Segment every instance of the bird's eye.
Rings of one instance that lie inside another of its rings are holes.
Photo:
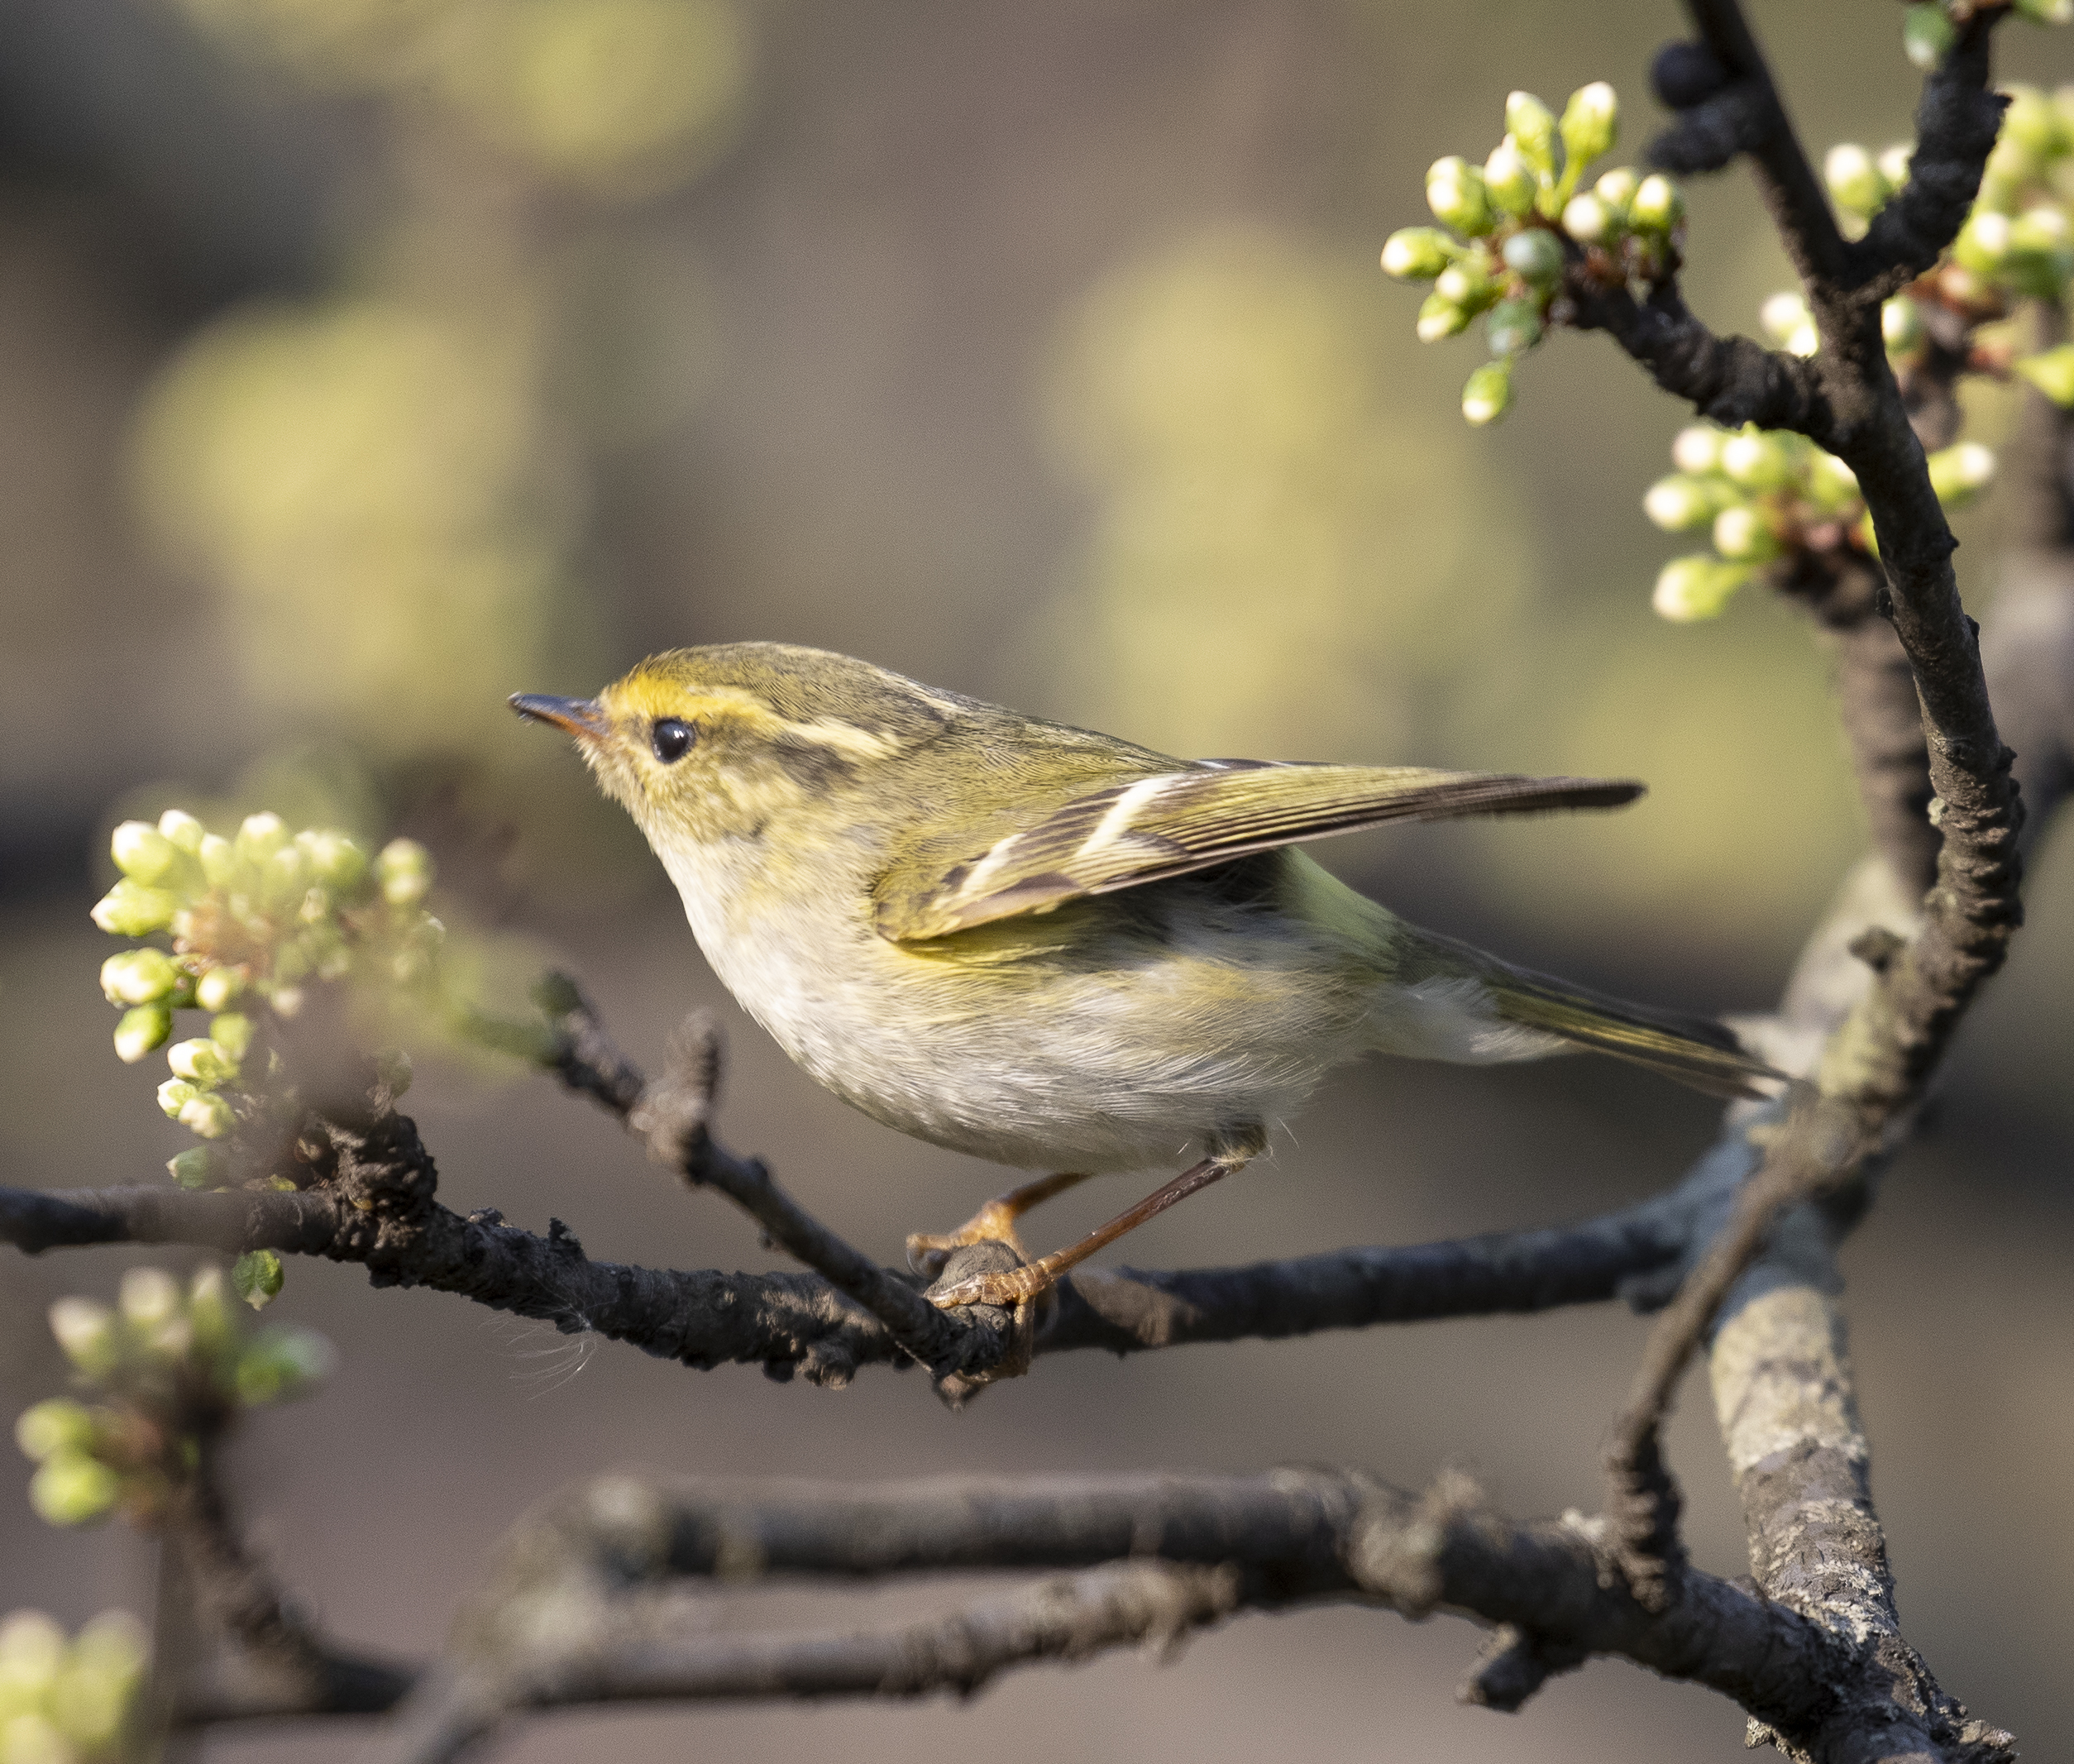
[[[666,717],[657,720],[652,729],[652,747],[657,758],[665,764],[674,763],[690,750],[695,739],[695,730],[693,725],[679,718]]]

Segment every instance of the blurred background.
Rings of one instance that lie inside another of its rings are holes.
[[[88,922],[114,820],[175,803],[418,834],[441,859],[440,912],[498,934],[492,987],[555,959],[581,976],[638,1059],[695,1003],[724,1006],[734,1055],[722,1131],[871,1253],[963,1217],[1001,1174],[896,1138],[824,1096],[724,1001],[646,849],[559,743],[503,710],[514,689],[586,694],[653,648],[754,637],[810,643],[1172,751],[1633,774],[1652,794],[1622,816],[1350,838],[1320,855],[1413,917],[1601,987],[1693,1009],[1761,1009],[1862,835],[1817,646],[1794,613],[1747,594],[1718,624],[1670,627],[1647,605],[1667,540],[1639,512],[1680,415],[1602,339],[1560,335],[1527,363],[1505,424],[1471,432],[1456,404],[1481,342],[1415,342],[1417,295],[1374,267],[1387,232],[1422,218],[1426,165],[1494,144],[1505,92],[1615,82],[1631,160],[1652,127],[1645,70],[1674,9],[1386,0],[0,0],[0,1181],[55,1186],[150,1181],[189,1138],[151,1105],[158,1065],[118,1066],[94,972],[112,944]],[[430,1651],[485,1549],[528,1502],[604,1468],[867,1477],[944,1470],[1359,1463],[1407,1483],[1464,1461],[1522,1513],[1594,1504],[1596,1445],[1644,1326],[1613,1309],[1103,1360],[1057,1360],[951,1417],[917,1377],[876,1374],[841,1394],[686,1369],[299,1262],[278,1312],[327,1332],[342,1365],[318,1396],[254,1422],[237,1454],[237,1494],[289,1583],[348,1642]],[[2067,1000],[2074,984],[2074,856],[2066,829],[2041,855],[2015,963],[1966,1028],[1935,1130],[1904,1158],[1847,1257],[1862,1391],[1909,1631],[1949,1688],[2046,1757],[2074,1745],[2060,1646],[2074,1622],[2074,1307]],[[617,1712],[533,1723],[503,1755],[518,1759],[911,1756],[927,1746],[1106,1758],[1731,1759],[1742,1730],[1729,1704],[1601,1661],[1504,1719],[1450,1700],[1477,1638],[1461,1624],[1327,1611],[1232,1625],[1164,1667],[1134,1657],[1016,1675],[973,1706]],[[1626,1203],[1664,1183],[1709,1136],[1712,1107],[1640,1073],[1580,1060],[1497,1073],[1379,1067],[1340,1083],[1266,1164],[1130,1240],[1128,1260],[1172,1266],[1530,1224]],[[593,1255],[691,1266],[769,1266],[753,1231],[713,1198],[678,1193],[609,1122],[538,1081],[427,1060],[412,1099],[453,1206],[568,1221]],[[1818,8],[1754,7],[1809,146],[1906,138],[1914,88],[1892,7]],[[121,1527],[60,1534],[29,1515],[22,1461],[0,1475],[0,1609],[149,1610],[151,1550]],[[1729,329],[1789,277],[1744,179],[1693,188],[1691,299]],[[7,1414],[64,1384],[42,1313],[61,1293],[110,1296],[127,1252],[0,1264],[0,1393]],[[1704,1389],[1693,1385],[1672,1442],[1704,1566],[1746,1571]],[[884,1598],[729,1594],[715,1621],[825,1620],[940,1605],[943,1587]],[[342,1724],[215,1736],[209,1759],[344,1758],[356,1739]],[[2014,25],[2000,45],[2009,78],[2074,78],[2074,42]],[[1122,1191],[1097,1184],[1039,1217],[1044,1247],[1116,1211]],[[1993,499],[1962,527],[1968,604],[1992,600]]]

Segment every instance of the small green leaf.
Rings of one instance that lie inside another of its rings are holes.
[[[277,1253],[270,1250],[260,1250],[245,1253],[236,1260],[232,1271],[232,1284],[238,1297],[256,1311],[264,1309],[281,1291],[285,1279],[282,1262]]]

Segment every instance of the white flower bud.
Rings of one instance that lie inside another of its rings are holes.
[[[1913,65],[1926,72],[1938,67],[1957,41],[1957,31],[1939,0],[1929,0],[1929,3],[1912,4],[1904,8],[1903,40],[1905,55]]]
[[[1723,557],[1738,562],[1762,562],[1779,556],[1781,547],[1756,509],[1747,504],[1737,504],[1723,509],[1714,520],[1712,535],[1716,549]]]
[[[239,1064],[209,1038],[194,1038],[176,1044],[168,1049],[168,1063],[176,1075],[201,1086],[213,1087],[231,1081],[238,1075]]]
[[[1770,295],[1760,308],[1760,323],[1766,337],[1774,342],[1781,344],[1809,322],[1810,314],[1804,297],[1799,291],[1784,291]]]
[[[116,826],[111,837],[111,853],[118,868],[128,877],[148,886],[159,885],[178,869],[180,853],[173,843],[150,823],[130,820]]]
[[[1946,508],[1963,506],[1993,480],[1996,468],[1995,455],[1986,447],[1976,442],[1963,442],[1929,456],[1928,464],[1932,488]]]
[[[84,1524],[104,1515],[121,1495],[121,1480],[113,1470],[97,1459],[84,1454],[65,1452],[47,1459],[31,1479],[28,1492],[31,1508],[49,1524],[65,1526]],[[54,1727],[50,1729],[52,1744],[48,1751],[15,1750],[17,1727],[29,1722],[41,1723],[41,1717],[30,1716],[9,1723],[10,1758],[45,1759],[55,1764],[75,1756],[71,1747]],[[30,1746],[39,1743],[32,1734]]]
[[[156,1097],[162,1111],[170,1118],[178,1119],[189,1102],[200,1093],[194,1084],[189,1080],[176,1078],[163,1081],[157,1088]]]
[[[1701,476],[1718,470],[1722,443],[1728,437],[1723,430],[1708,425],[1692,425],[1680,431],[1672,443],[1671,456],[1681,471]]]
[[[1404,227],[1391,234],[1381,251],[1381,266],[1393,278],[1407,280],[1431,280],[1448,266],[1452,256],[1447,236],[1435,227]]]
[[[1782,487],[1792,476],[1793,461],[1786,447],[1774,434],[1748,428],[1723,440],[1720,455],[1720,469],[1726,476],[1744,489],[1760,492]]]
[[[176,896],[166,890],[149,887],[127,877],[117,882],[92,910],[91,916],[98,926],[112,935],[139,937],[167,928],[179,905]]]
[[[1546,284],[1561,277],[1565,254],[1555,233],[1539,226],[1521,229],[1506,240],[1501,253],[1507,267],[1531,284]]]
[[[413,840],[399,838],[385,847],[375,861],[375,874],[384,897],[392,906],[413,906],[423,901],[430,888],[433,871],[430,855],[422,845]]]
[[[1428,170],[1425,188],[1429,207],[1437,219],[1465,237],[1478,237],[1491,230],[1493,217],[1483,174],[1459,156],[1450,155],[1436,161]]]
[[[1886,351],[1891,356],[1908,356],[1921,347],[1926,332],[1919,308],[1912,298],[1899,294],[1883,302],[1881,315],[1882,336]]]
[[[1618,228],[1615,212],[1597,194],[1587,193],[1573,198],[1563,208],[1561,221],[1564,230],[1574,239],[1588,246],[1608,242]]]
[[[179,1111],[178,1120],[200,1137],[209,1140],[226,1137],[236,1126],[236,1117],[228,1102],[222,1097],[213,1092],[197,1092]]]
[[[1714,486],[1700,478],[1678,474],[1663,478],[1652,485],[1643,499],[1644,513],[1655,526],[1666,531],[1686,531],[1709,523],[1722,506]]]
[[[1512,136],[1504,137],[1487,159],[1481,175],[1490,202],[1505,213],[1517,218],[1532,212],[1540,188],[1535,172]]]
[[[1728,563],[1709,555],[1699,554],[1673,560],[1659,575],[1651,600],[1656,612],[1672,622],[1696,622],[1716,617],[1724,610],[1735,592],[1752,572],[1748,566]]]
[[[190,855],[196,855],[207,830],[201,821],[186,811],[175,808],[168,810],[160,816],[157,830],[180,852]]]
[[[1870,217],[1881,208],[1892,193],[1870,151],[1857,143],[1841,143],[1831,148],[1824,160],[1823,177],[1830,194],[1841,209],[1861,217]]]
[[[1618,136],[1618,107],[1615,88],[1609,84],[1600,80],[1582,87],[1570,95],[1560,120],[1560,132],[1570,163],[1580,167],[1611,150]]]
[[[208,1147],[194,1145],[178,1154],[166,1162],[168,1171],[179,1187],[188,1190],[202,1190],[215,1186],[220,1173],[216,1154]]]
[[[1508,95],[1505,108],[1505,127],[1519,154],[1538,179],[1552,183],[1563,171],[1563,147],[1555,113],[1542,100],[1527,92],[1517,90]]]
[[[1685,204],[1681,192],[1671,179],[1661,174],[1651,174],[1639,184],[1629,208],[1629,223],[1640,231],[1661,234],[1670,232],[1685,216]]]
[[[2012,247],[2012,224],[2009,216],[1976,208],[1962,227],[1951,247],[1952,256],[1960,265],[1979,275],[1992,277],[2006,265]]]
[[[228,887],[236,874],[236,852],[232,841],[217,834],[205,834],[198,850],[205,879],[213,888]]]
[[[200,1008],[213,1012],[221,1011],[243,992],[247,982],[247,972],[241,966],[218,965],[206,971],[196,982],[195,1002]]]
[[[1811,449],[1807,470],[1807,488],[1810,500],[1825,513],[1838,513],[1858,500],[1859,490],[1854,471],[1841,459],[1820,448]]]
[[[1914,149],[1912,143],[1896,143],[1882,151],[1876,162],[1880,173],[1891,189],[1897,191],[1909,181]]]
[[[75,1368],[92,1378],[112,1365],[118,1347],[114,1313],[108,1307],[81,1297],[64,1297],[52,1303],[48,1313],[49,1325],[61,1350]]]
[[[271,857],[289,841],[289,830],[281,817],[270,811],[247,815],[241,825],[235,844],[236,853],[240,860],[256,867]]]
[[[113,1035],[113,1047],[119,1059],[127,1064],[136,1064],[168,1040],[173,1027],[170,1007],[161,1002],[131,1007],[119,1021]]]
[[[241,1013],[226,1012],[217,1016],[212,1020],[209,1040],[234,1064],[241,1065],[249,1051],[254,1032],[254,1025],[249,1017]]]
[[[32,1460],[40,1462],[61,1451],[85,1451],[91,1446],[96,1431],[93,1416],[83,1405],[68,1398],[52,1398],[36,1403],[22,1413],[15,1426],[15,1439],[22,1453]],[[0,1661],[7,1658],[7,1650],[4,1641],[0,1641]]]
[[[100,971],[100,982],[105,996],[111,1004],[138,1005],[151,1003],[167,998],[178,988],[181,973],[170,957],[157,949],[142,948],[122,951],[107,958]]]
[[[145,1330],[163,1323],[180,1314],[182,1296],[178,1282],[162,1269],[149,1266],[131,1268],[122,1274],[119,1288],[118,1305],[124,1319],[135,1327]]]
[[[1481,427],[1499,418],[1509,407],[1512,394],[1509,359],[1484,363],[1472,372],[1465,385],[1462,399],[1462,414],[1470,424]]]
[[[1619,167],[1603,174],[1594,184],[1594,192],[1616,215],[1624,218],[1639,188],[1641,175],[1630,167]]]

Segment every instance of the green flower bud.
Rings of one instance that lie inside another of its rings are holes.
[[[1570,163],[1579,169],[1611,150],[1618,136],[1618,108],[1616,91],[1611,84],[1600,80],[1584,86],[1570,94],[1560,123],[1560,136]]]
[[[1430,208],[1438,220],[1465,237],[1477,237],[1490,231],[1493,221],[1483,174],[1459,155],[1450,155],[1435,162],[1427,173],[1425,189]]]
[[[2000,136],[2019,146],[2036,159],[2043,161],[2066,152],[2068,140],[2052,99],[2041,89],[2030,84],[2013,83],[2003,88],[2009,100],[2003,115]]]
[[[1563,208],[1561,218],[1562,228],[1574,239],[1586,245],[1604,244],[1618,232],[1618,219],[1616,211],[1596,194],[1588,193],[1573,198]]]
[[[31,1508],[47,1523],[59,1527],[86,1524],[105,1515],[116,1503],[121,1494],[121,1480],[114,1471],[98,1460],[83,1453],[60,1452],[45,1460],[31,1479],[27,1494]]]
[[[1466,328],[1472,315],[1459,305],[1436,293],[1428,295],[1421,306],[1416,326],[1416,333],[1420,342],[1431,343],[1455,336]]]
[[[2011,222],[2009,232],[2011,260],[2006,270],[2019,291],[2042,299],[2055,299],[2062,290],[2070,272],[2074,270],[2074,241],[2065,213],[2055,206],[2043,203],[2027,209]]]
[[[1913,65],[1926,72],[1938,66],[1956,41],[1957,31],[1940,2],[1908,5],[1904,12],[1903,42],[1905,55]]]
[[[1786,291],[1768,297],[1760,309],[1761,327],[1770,339],[1795,356],[1813,356],[1819,348],[1819,334],[1804,298],[1798,291]]]
[[[232,1288],[239,1298],[256,1311],[262,1309],[281,1292],[285,1277],[280,1255],[271,1250],[258,1250],[242,1254],[233,1264],[231,1279]]]
[[[310,1331],[283,1328],[267,1330],[256,1337],[241,1356],[234,1379],[240,1402],[255,1407],[303,1394],[328,1374],[335,1359],[328,1343]]]
[[[1698,622],[1719,616],[1737,590],[1754,573],[1749,566],[1726,562],[1709,554],[1697,554],[1671,561],[1659,575],[1651,599],[1655,611],[1672,622]]]
[[[194,1145],[168,1159],[167,1169],[179,1186],[190,1191],[204,1190],[220,1185],[221,1167],[217,1154],[209,1147]]]
[[[222,1269],[213,1265],[197,1269],[190,1284],[188,1307],[198,1354],[212,1360],[235,1342],[238,1331],[230,1307],[230,1297]]]
[[[1838,513],[1859,500],[1859,486],[1853,471],[1841,459],[1819,448],[1811,448],[1807,468],[1806,484],[1809,497],[1823,513]]]
[[[23,1455],[39,1463],[61,1451],[88,1453],[98,1432],[92,1414],[83,1404],[67,1398],[52,1398],[33,1405],[17,1417],[14,1437]]]
[[[1632,168],[1620,167],[1605,173],[1594,183],[1594,192],[1614,213],[1624,218],[1639,187],[1641,175]]]
[[[1869,218],[1885,204],[1892,192],[1870,151],[1857,143],[1840,143],[1829,150],[1823,164],[1824,181],[1833,200],[1847,213]]]
[[[168,1049],[168,1064],[178,1077],[187,1078],[198,1086],[213,1087],[234,1080],[239,1074],[239,1063],[212,1040],[198,1037],[178,1043]]]
[[[1976,208],[1964,224],[1951,247],[1954,261],[1975,274],[1993,278],[2005,267],[2011,251],[2011,221],[2005,215]]]
[[[236,851],[232,841],[220,835],[205,834],[198,850],[205,879],[213,888],[225,888],[231,884],[236,874]]]
[[[1552,183],[1563,171],[1563,146],[1555,114],[1542,100],[1522,90],[1509,93],[1505,106],[1505,126],[1521,156],[1539,180]]]
[[[177,1119],[200,1137],[209,1140],[225,1137],[235,1129],[237,1117],[227,1099],[213,1092],[198,1092],[179,1110]]]
[[[195,1002],[200,1008],[213,1012],[220,1011],[245,990],[248,978],[246,970],[241,966],[220,965],[210,968],[199,978],[195,988]]]
[[[1465,418],[1474,426],[1484,426],[1503,416],[1512,400],[1510,358],[1487,362],[1472,371],[1465,385],[1461,405]]]
[[[123,1274],[119,1288],[118,1305],[124,1320],[139,1329],[151,1329],[181,1314],[182,1297],[179,1284],[164,1269],[146,1266],[130,1269]]]
[[[2014,11],[2034,22],[2043,25],[2064,25],[2074,20],[2074,0],[2013,0]]]
[[[1734,483],[1747,490],[1760,492],[1782,487],[1792,477],[1793,461],[1785,444],[1775,435],[1752,428],[1725,437],[1720,451],[1720,471]]]
[[[1933,489],[1941,503],[1948,509],[1963,506],[1992,481],[1997,467],[1995,454],[1979,442],[1964,442],[1928,456],[1928,466]]]
[[[1665,531],[1687,531],[1710,523],[1723,507],[1718,481],[1685,475],[1672,475],[1660,480],[1646,492],[1642,502],[1645,514],[1653,524]]]
[[[1673,442],[1671,452],[1674,462],[1686,474],[1702,475],[1718,471],[1722,444],[1729,437],[1725,431],[1710,425],[1693,425],[1681,430]]]
[[[50,1327],[62,1352],[77,1370],[90,1379],[104,1375],[117,1362],[121,1345],[114,1313],[105,1305],[80,1297],[66,1297],[52,1303],[48,1313]]]
[[[179,904],[175,896],[164,889],[146,886],[127,877],[120,881],[93,908],[91,916],[98,926],[112,935],[139,937],[168,928]]]
[[[206,830],[202,822],[191,814],[176,808],[166,810],[159,820],[158,830],[178,851],[190,856],[197,854]]]
[[[233,849],[239,861],[257,868],[289,843],[289,830],[281,817],[270,811],[247,815],[241,825]]]
[[[112,834],[111,849],[114,862],[125,876],[150,887],[160,884],[178,870],[180,855],[177,848],[151,823],[130,820],[117,825]]]
[[[313,877],[318,883],[341,896],[351,896],[369,873],[371,862],[366,849],[346,834],[336,829],[321,829],[299,834],[296,843],[305,853]],[[1436,239],[1445,237],[1434,232]]]
[[[1543,322],[1537,302],[1529,299],[1501,301],[1492,308],[1487,323],[1487,338],[1493,355],[1502,356],[1519,353],[1539,342],[1543,332]]]
[[[375,874],[384,897],[391,906],[405,906],[418,904],[428,892],[434,871],[429,853],[416,841],[399,838],[384,847],[375,863]]]
[[[1390,235],[1382,251],[1381,265],[1386,274],[1402,280],[1431,280],[1447,267],[1452,259],[1451,240],[1438,228],[1416,227],[1400,229]]]
[[[1482,174],[1490,202],[1505,213],[1517,218],[1532,212],[1539,192],[1539,183],[1531,165],[1510,135],[1504,137],[1487,159]]]
[[[249,1052],[255,1027],[249,1017],[241,1013],[224,1012],[217,1016],[212,1020],[209,1039],[235,1066],[241,1065]]]
[[[2014,363],[2014,371],[2036,387],[2055,403],[2063,407],[2074,406],[2074,344],[2065,344]]]
[[[1461,308],[1470,315],[1489,305],[1500,293],[1499,284],[1488,275],[1480,258],[1455,262],[1436,280],[1434,293],[1436,298]]]
[[[1507,239],[1502,248],[1502,257],[1507,267],[1531,284],[1543,285],[1556,281],[1562,275],[1565,259],[1560,242],[1551,231],[1538,227],[1523,228]]]
[[[127,1064],[136,1064],[167,1041],[174,1028],[171,1009],[161,1002],[136,1006],[127,1011],[119,1021],[113,1034],[113,1045],[118,1058]]]
[[[1922,313],[1915,301],[1906,295],[1897,295],[1883,303],[1881,315],[1882,336],[1888,355],[1903,357],[1914,353],[1922,347],[1925,332]]]
[[[260,890],[263,902],[275,911],[302,897],[309,883],[308,862],[302,849],[289,844],[269,855],[260,869]]]
[[[1893,190],[1898,191],[1909,182],[1914,148],[1912,143],[1903,142],[1891,145],[1878,155],[1876,163],[1881,175]]]
[[[169,955],[156,949],[143,948],[125,950],[107,958],[100,969],[100,984],[110,1004],[127,1005],[149,1004],[164,1000],[174,992],[180,982],[180,971]]]
[[[39,1610],[20,1610],[9,1614],[0,1624],[0,1669],[10,1680],[40,1689],[60,1669],[67,1643],[64,1630],[54,1619]]]
[[[1778,556],[1783,548],[1755,508],[1747,504],[1739,504],[1723,509],[1713,522],[1712,537],[1717,551],[1723,557],[1739,562],[1765,562]]]
[[[1663,174],[1651,174],[1639,184],[1629,207],[1628,218],[1631,225],[1639,231],[1661,234],[1670,232],[1684,217],[1685,207],[1682,194],[1675,183]]]
[[[184,1079],[176,1078],[162,1082],[156,1091],[157,1100],[163,1112],[171,1118],[178,1119],[184,1108],[199,1092],[193,1083]]]

